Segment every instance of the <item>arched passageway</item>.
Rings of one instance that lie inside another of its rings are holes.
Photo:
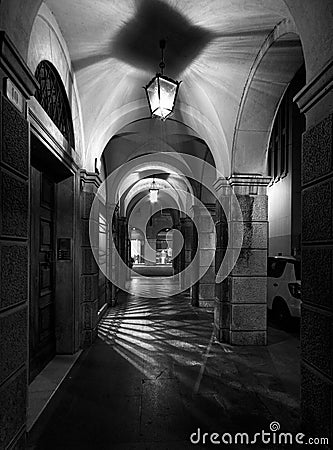
[[[229,434],[223,438],[230,441],[237,432],[248,433],[252,440],[258,429],[269,430],[269,425],[272,421],[279,422],[282,429],[298,430],[298,388],[294,384],[298,364],[295,359],[297,339],[288,337],[285,332],[275,330],[267,347],[237,348],[216,342],[213,338],[211,325],[212,314],[201,308],[189,307],[187,296],[179,295],[173,296],[173,285],[154,278],[148,282],[136,279],[138,295],[120,296],[117,306],[109,311],[99,324],[99,339],[80,359],[72,371],[70,377],[57,393],[55,401],[48,409],[47,419],[42,426],[36,426],[30,438],[31,447],[56,449],[72,442],[86,450],[94,446],[118,448],[144,447],[149,448],[215,448],[210,439],[211,433],[219,433],[213,437],[213,442],[220,442],[224,433]],[[161,293],[169,292],[169,297],[151,299],[146,297],[152,288]],[[274,366],[271,361],[279,361],[279,367]],[[289,359],[281,358],[281,354],[289,355]]]
[[[175,384],[182,387],[180,411],[203,426],[208,419],[198,411],[207,407],[234,429],[221,410],[230,411],[241,424],[243,413],[229,407],[243,396],[264,421],[268,407],[270,414],[280,418],[277,403],[288,404],[294,412],[294,386],[282,399],[266,389],[274,361],[278,360],[283,372],[273,374],[282,384],[291,374],[283,357],[285,333],[267,334],[267,308],[269,300],[267,253],[288,267],[293,255],[301,258],[301,279],[284,279],[285,291],[301,309],[301,414],[297,414],[300,430],[332,440],[332,83],[333,38],[332,3],[328,0],[247,0],[214,0],[204,3],[171,0],[104,2],[53,0],[1,0],[0,5],[0,259],[1,265],[0,304],[1,337],[0,405],[9,405],[4,414],[0,409],[0,448],[25,448],[27,432],[26,410],[31,408],[32,379],[43,377],[44,369],[56,373],[52,365],[66,354],[72,362],[84,351],[76,367],[78,380],[97,355],[118,359],[120,353],[129,375],[142,369],[141,355],[135,358],[135,330],[124,331],[142,301],[144,315],[157,320],[141,323],[141,341],[151,331],[158,349],[147,346],[151,363],[170,347],[162,343],[167,329],[186,340],[187,320],[195,352],[193,370],[215,386],[210,398],[207,390],[196,407],[193,399],[187,404],[186,357],[181,361],[181,371],[172,372],[170,384],[173,398]],[[172,248],[172,274],[161,282],[149,278],[156,292],[150,302],[123,294],[136,295],[133,282],[149,296],[145,278],[131,278],[131,229],[138,227],[144,235],[144,259],[160,266],[162,256],[151,217],[165,210],[175,211],[169,224],[180,245],[177,255]],[[181,82],[173,116],[163,123],[151,118],[143,89],[157,70],[160,56],[158,42],[166,37],[165,74]],[[253,379],[256,400],[241,385],[226,383],[236,397],[230,398],[219,379],[220,358],[233,373],[250,375],[245,367],[259,360],[266,372]],[[112,329],[122,313],[122,324],[111,342],[105,339],[105,323]],[[198,337],[194,329],[203,319],[217,340],[210,345],[212,333]],[[158,385],[164,369],[156,379],[156,398],[163,398],[169,382]],[[180,310],[173,310],[168,283],[173,286]],[[149,200],[154,181],[158,184],[158,202]],[[181,353],[160,363],[175,367]],[[137,377],[143,385],[150,382],[149,371]],[[170,313],[170,321],[154,308],[154,303]],[[133,402],[149,402],[144,389]],[[295,76],[304,67],[302,83],[295,85]],[[279,341],[277,353],[272,348],[271,335]],[[67,378],[65,384],[74,396],[75,387]],[[71,445],[83,440],[73,431]],[[74,402],[76,411],[87,403]],[[289,113],[297,121],[295,133]],[[176,315],[182,317],[179,331]],[[186,302],[189,319],[182,308]]]

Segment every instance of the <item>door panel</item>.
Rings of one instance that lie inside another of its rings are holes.
[[[30,353],[30,382],[55,355],[55,314],[54,310],[55,292],[54,250],[55,234],[55,207],[54,202],[56,185],[46,174],[31,166],[31,279],[29,343]]]

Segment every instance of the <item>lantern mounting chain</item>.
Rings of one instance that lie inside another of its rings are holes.
[[[165,66],[164,57],[164,50],[166,46],[166,42],[165,39],[161,39],[160,41],[161,57],[161,61],[159,65],[161,71],[162,76],[164,71]]]
[[[157,117],[164,121],[173,113],[176,99],[180,83],[180,81],[176,81],[171,78],[164,75],[165,62],[164,59],[164,51],[166,44],[165,38],[160,40],[161,57],[161,61],[159,65],[160,71],[146,86],[144,86],[150,110],[152,117]]]

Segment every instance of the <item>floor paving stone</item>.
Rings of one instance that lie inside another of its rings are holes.
[[[84,351],[30,433],[28,449],[33,450],[87,449],[166,450],[194,448],[217,448],[217,445],[190,444],[190,435],[199,428],[204,432],[258,432],[262,429],[269,429],[269,425],[273,420],[279,422],[283,431],[297,431],[299,427],[299,341],[297,333],[288,333],[273,327],[269,328],[269,342],[267,347],[234,347],[216,342],[212,333],[212,312],[190,306],[188,295],[181,294],[165,298],[145,298],[140,290],[140,295],[122,295],[117,306],[110,309],[100,323],[98,339],[89,350]],[[161,288],[161,283],[157,276],[150,282],[155,292]],[[255,448],[235,445],[229,448]],[[149,285],[145,282],[144,291],[149,290]],[[169,286],[163,281],[164,292]],[[174,290],[174,286],[170,285],[170,295]]]

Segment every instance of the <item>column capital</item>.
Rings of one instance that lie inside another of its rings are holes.
[[[236,194],[245,195],[265,195],[267,187],[271,181],[271,177],[261,175],[253,174],[235,174],[227,178],[230,184]]]
[[[271,180],[271,177],[257,174],[234,174],[227,178],[231,186],[268,186]]]
[[[84,185],[90,185],[93,187],[99,188],[102,182],[98,174],[94,172],[89,172],[84,169],[80,169],[80,184],[82,189]]]
[[[230,192],[230,188],[232,188],[234,193],[242,195],[266,195],[266,189],[269,184],[271,180],[271,177],[257,174],[234,174],[226,178],[219,178],[215,181],[213,185],[216,191],[221,195],[227,196]]]
[[[230,184],[227,178],[225,178],[219,177],[213,184],[213,186],[216,192],[221,195],[226,195],[229,193],[230,189]]]

